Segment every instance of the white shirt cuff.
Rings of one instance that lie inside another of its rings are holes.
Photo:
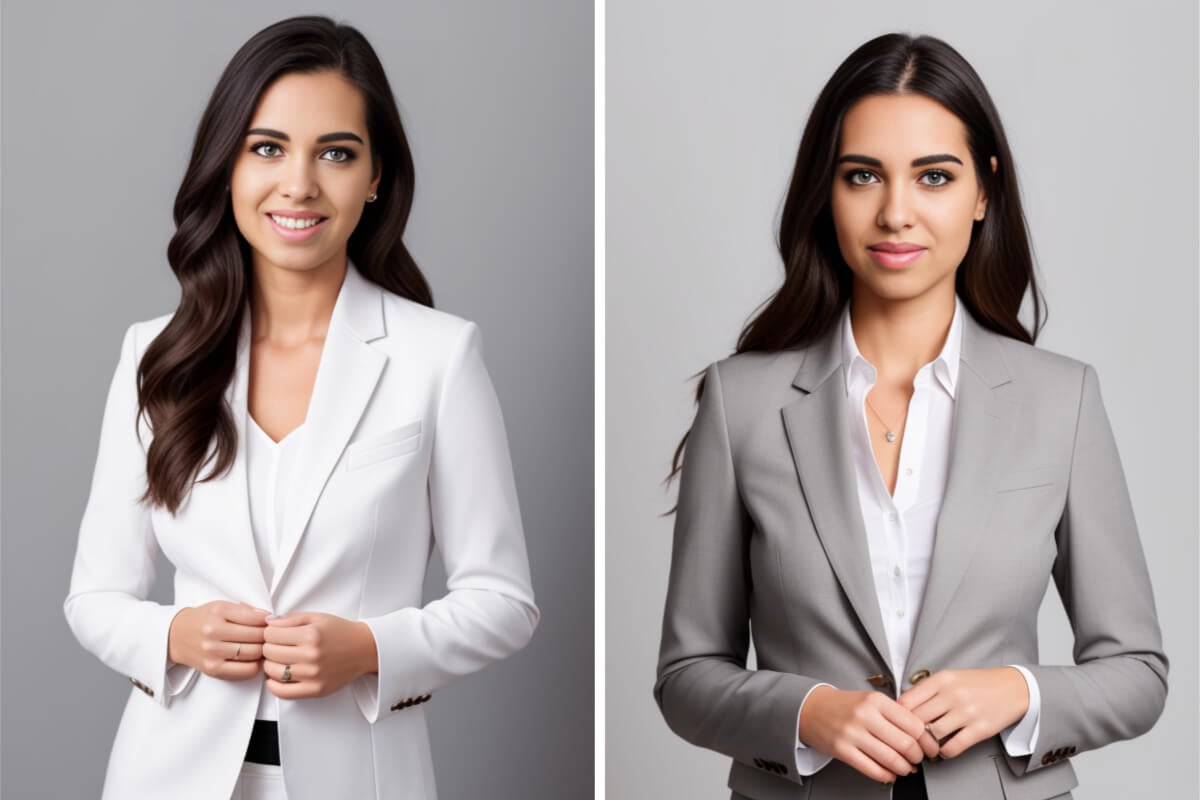
[[[798,775],[806,777],[816,773],[830,762],[833,757],[803,743],[799,737],[799,722],[803,707],[812,690],[820,686],[828,686],[835,688],[831,684],[823,683],[818,683],[810,689],[801,702],[797,715],[797,721],[795,726],[796,734],[796,745],[795,762]]]
[[[1035,751],[1040,730],[1040,693],[1037,681],[1030,671],[1018,665],[1009,665],[1021,672],[1027,683],[1029,695],[1029,703],[1027,711],[1021,720],[1000,734],[1001,739],[1009,756],[1014,758],[1032,755]]]

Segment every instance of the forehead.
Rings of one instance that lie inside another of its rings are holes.
[[[907,163],[914,158],[935,153],[947,153],[959,156],[967,165],[969,156],[966,127],[961,120],[939,103],[922,95],[907,94],[903,95],[872,95],[855,102],[844,115],[838,155],[850,153],[875,157],[886,163],[890,161]]]
[[[360,90],[336,72],[324,71],[315,74],[292,73],[281,76],[271,83],[260,97],[249,127],[268,127],[282,131],[294,139],[334,131],[354,131],[366,138],[366,114],[365,101]]]

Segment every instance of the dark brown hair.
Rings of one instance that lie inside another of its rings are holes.
[[[805,347],[830,332],[851,295],[852,275],[841,254],[834,229],[830,196],[844,115],[854,103],[870,95],[918,94],[933,99],[963,121],[978,183],[988,199],[987,215],[973,224],[968,249],[956,273],[956,292],[972,316],[985,328],[1032,345],[1044,322],[1044,303],[1036,283],[1032,255],[1013,162],[998,113],[978,74],[958,52],[939,38],[890,33],[862,44],[838,67],[817,98],[804,130],[781,217],[778,246],[784,265],[784,283],[742,330],[734,353],[775,351]],[[1026,329],[1017,317],[1027,289],[1032,294],[1033,329]],[[668,480],[679,472],[687,434],[676,448]],[[696,389],[697,403],[705,390],[702,378]],[[993,155],[998,163],[994,174],[989,165]]]
[[[377,202],[366,204],[359,222],[348,241],[348,257],[365,278],[397,294],[431,307],[431,289],[401,239],[412,206],[414,174],[411,154],[392,92],[377,55],[360,31],[322,16],[298,16],[275,23],[255,34],[235,54],[218,80],[199,123],[191,156],[174,204],[175,233],[168,244],[167,258],[182,288],[178,308],[164,329],[147,348],[138,370],[139,419],[144,412],[154,435],[147,452],[147,488],[142,500],[176,513],[194,482],[211,480],[231,468],[237,447],[236,429],[224,395],[234,372],[240,327],[248,302],[251,264],[250,247],[237,228],[226,187],[246,131],[263,91],[283,74],[335,71],[363,92],[373,165],[381,171]],[[208,475],[197,478],[204,465],[216,460]]]

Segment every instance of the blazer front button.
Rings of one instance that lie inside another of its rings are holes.
[[[877,689],[890,691],[895,687],[891,678],[881,674],[876,674],[866,678],[867,682]]]
[[[931,675],[930,671],[926,669],[921,669],[913,674],[910,678],[910,683],[914,685],[927,678]]]

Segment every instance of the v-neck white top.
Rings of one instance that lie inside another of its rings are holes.
[[[852,455],[860,510],[867,538],[871,572],[888,645],[891,671],[898,681],[907,673],[909,653],[929,574],[937,522],[943,502],[952,445],[952,428],[962,344],[963,314],[968,313],[958,296],[947,337],[937,358],[917,370],[905,420],[880,420],[902,436],[895,487],[888,493],[871,446],[868,415],[874,414],[864,401],[877,380],[877,369],[863,357],[855,342],[848,303],[843,310],[839,326]],[[1040,690],[1032,674],[1020,665],[1014,665],[1025,677],[1029,690],[1029,706],[1022,720],[999,734],[1010,756],[1017,757],[1033,754],[1040,727]],[[805,746],[797,737],[796,763],[799,775],[812,775],[830,761],[832,757]]]
[[[246,459],[250,519],[258,560],[266,583],[269,587],[273,580],[279,553],[286,502],[298,473],[297,446],[304,433],[304,423],[295,428],[279,442],[275,442],[247,412]],[[267,690],[263,676],[257,719],[278,720],[278,699]]]

